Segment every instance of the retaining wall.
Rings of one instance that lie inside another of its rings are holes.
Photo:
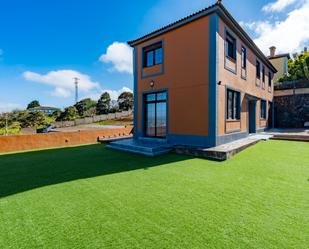
[[[309,80],[300,80],[302,81],[284,82],[279,85],[275,86],[274,96],[275,112],[275,128],[304,128],[306,123],[309,122]]]
[[[61,121],[52,123],[52,125],[54,128],[58,128],[69,127],[78,125],[87,124],[98,122],[106,120],[110,120],[114,119],[128,116],[132,114],[134,112],[131,110],[127,111],[126,111],[115,113],[111,113],[104,115],[99,115],[91,117],[81,118],[83,119],[77,119],[73,121]]]
[[[81,131],[73,132],[59,132],[43,134],[20,135],[8,136],[4,136],[0,137],[0,153],[9,152],[49,148],[70,146],[84,144],[95,142],[97,141],[98,137],[116,137],[120,136],[129,135],[132,129],[132,126],[128,126],[124,128],[105,129],[101,129]]]

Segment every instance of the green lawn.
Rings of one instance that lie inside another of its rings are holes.
[[[0,156],[0,248],[32,249],[37,248],[143,248],[148,249],[181,248],[197,249],[210,248],[226,249],[239,248],[278,248],[305,249],[309,246],[309,143],[274,141],[260,143],[250,148],[228,161],[223,163],[172,154],[156,158],[147,158],[106,149],[103,145],[90,145],[80,147],[5,155]]]

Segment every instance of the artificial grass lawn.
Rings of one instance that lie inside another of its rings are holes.
[[[250,148],[228,161],[222,163],[173,154],[155,158],[148,158],[107,149],[102,145],[91,145],[73,148],[42,151],[0,156],[0,248],[175,248],[264,248],[308,248],[309,234],[309,143],[274,141],[260,143]]]

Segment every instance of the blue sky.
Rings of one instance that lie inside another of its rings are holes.
[[[41,104],[62,107],[70,105],[74,103],[73,80],[74,75],[81,78],[80,98],[87,97],[97,98],[103,91],[108,90],[114,99],[123,90],[133,89],[132,63],[131,52],[124,42],[135,38],[205,7],[214,2],[207,0],[166,0],[128,1],[122,0],[114,1],[92,0],[0,0],[0,112],[16,108],[23,109],[28,102],[37,98]],[[276,45],[281,52],[297,51],[308,42],[308,35],[299,33],[309,33],[308,26],[309,1],[283,0],[272,1],[260,0],[222,0],[227,8],[266,53],[269,45]],[[298,35],[293,33],[293,26],[297,31]],[[282,35],[286,36],[283,43]]]

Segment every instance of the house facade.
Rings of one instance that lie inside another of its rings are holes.
[[[278,82],[278,80],[288,74],[288,61],[290,58],[290,57],[289,53],[281,54],[276,54],[276,48],[277,47],[274,46],[270,47],[270,55],[268,58],[269,60],[276,69],[277,71],[277,73],[275,74],[273,79],[274,83]]]
[[[265,56],[225,8],[220,1],[213,5],[194,14],[162,28],[147,35],[129,42],[134,49],[134,96],[135,100],[134,123],[134,139],[147,138],[165,139],[169,143],[175,145],[182,145],[211,147],[245,137],[249,134],[264,130],[272,126],[273,94],[273,77],[276,70]]]

